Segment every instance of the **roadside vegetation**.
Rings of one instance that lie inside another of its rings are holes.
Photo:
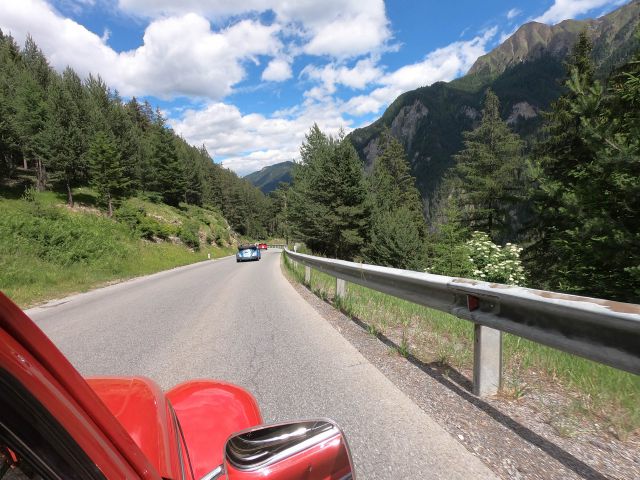
[[[640,433],[640,377],[546,347],[509,334],[503,334],[504,384],[500,395],[507,400],[518,401],[535,390],[564,391],[572,400],[553,415],[550,422],[559,434],[569,436],[573,434],[572,423],[577,431],[595,425],[623,440]],[[309,289],[320,298],[331,303],[347,315],[364,323],[369,334],[388,337],[396,346],[390,353],[413,357],[424,363],[457,370],[470,378],[473,366],[473,327],[471,323],[448,314],[418,305],[347,282],[346,298],[335,299],[335,278],[313,269]],[[304,265],[295,265],[283,254],[283,267],[292,279],[299,283],[304,283]]]
[[[209,255],[214,258],[232,254],[234,249],[235,236],[219,212],[187,204],[174,207],[133,196],[118,207],[112,218],[96,207],[97,195],[92,189],[78,189],[76,196],[77,200],[73,208],[67,206],[63,198],[53,192],[39,192],[31,188],[19,199],[0,198],[0,289],[23,308],[41,301],[88,289],[109,282],[151,273],[207,259]]]

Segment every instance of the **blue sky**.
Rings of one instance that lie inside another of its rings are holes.
[[[81,75],[99,74],[126,99],[134,95],[160,107],[172,128],[192,144],[205,145],[215,160],[243,175],[274,163],[297,158],[299,146],[314,121],[327,133],[346,132],[373,122],[400,93],[441,80],[449,80],[465,74],[477,57],[491,50],[524,23],[534,20],[551,24],[570,18],[597,17],[627,2],[623,0],[453,0],[297,0],[1,0],[0,5],[0,28],[22,44],[29,33],[59,71],[70,65]]]

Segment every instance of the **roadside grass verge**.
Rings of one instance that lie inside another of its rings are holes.
[[[562,435],[570,436],[571,432],[562,430],[563,418],[569,417],[587,426],[597,423],[599,427],[623,440],[640,432],[640,377],[544,346],[510,334],[503,334],[503,388],[500,397],[515,401],[537,389],[563,390],[572,400],[555,412],[548,422]],[[347,282],[346,297],[335,299],[335,278],[312,269],[309,289],[319,297],[332,303],[347,315],[366,323],[368,332],[374,335],[382,334],[393,340],[397,347],[394,353],[406,356],[410,354],[422,362],[457,369],[470,377],[473,366],[473,324],[443,312],[431,309]],[[296,265],[283,254],[283,267],[296,282],[304,284],[304,265]]]
[[[175,223],[175,241],[161,241],[154,236],[148,239],[125,221],[107,218],[91,204],[92,192],[88,190],[80,196],[87,202],[70,211],[53,192],[31,193],[29,199],[0,199],[0,289],[23,308],[44,300],[91,289],[102,284],[168,269],[208,259],[208,254],[215,258],[233,253],[234,248],[225,242],[230,240],[228,231],[219,234],[220,245],[216,245],[213,232],[216,228],[221,232],[223,226],[213,212],[206,223],[199,221],[195,214],[203,216],[203,211],[187,212],[180,223]],[[195,238],[204,237],[200,245],[189,248],[179,240],[180,227],[188,221],[192,222]],[[136,213],[143,219],[148,218],[144,208],[146,204],[136,206]],[[166,225],[151,217],[160,230]],[[206,234],[211,235],[211,241],[207,241]]]

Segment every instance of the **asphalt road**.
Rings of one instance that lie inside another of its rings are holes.
[[[326,417],[336,420],[344,429],[351,447],[358,479],[469,479],[496,478],[483,464],[440,427],[374,367],[311,307],[291,286],[281,273],[278,251],[267,251],[260,262],[237,264],[233,258],[210,261],[134,280],[65,299],[27,312],[52,339],[83,375],[146,375],[166,389],[188,379],[208,377],[231,382],[245,387],[256,396],[266,422]]]

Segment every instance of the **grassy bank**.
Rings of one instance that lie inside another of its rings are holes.
[[[559,433],[569,436],[583,424],[594,423],[623,439],[634,433],[640,433],[640,377],[546,347],[512,335],[504,334],[504,377],[503,396],[516,400],[538,389],[560,389],[572,399],[550,418],[550,422]],[[347,283],[347,297],[335,302],[335,278],[312,269],[309,288],[319,297],[332,302],[345,313],[364,322],[371,334],[382,334],[392,339],[397,346],[397,353],[405,356],[410,354],[425,363],[435,363],[461,371],[470,378],[473,360],[473,324],[448,314],[427,308],[353,284]],[[303,284],[304,268],[301,264],[296,267],[283,255],[284,266],[294,280]]]
[[[117,211],[113,219],[107,217],[93,205],[95,198],[90,190],[83,190],[76,196],[83,200],[75,209],[68,209],[61,198],[52,192],[36,193],[32,192],[23,199],[0,198],[0,289],[23,308],[44,300],[86,290],[108,282],[151,273],[207,259],[209,254],[213,259],[233,253],[233,240],[223,218],[217,212],[190,206],[179,209],[137,198],[130,199]]]

